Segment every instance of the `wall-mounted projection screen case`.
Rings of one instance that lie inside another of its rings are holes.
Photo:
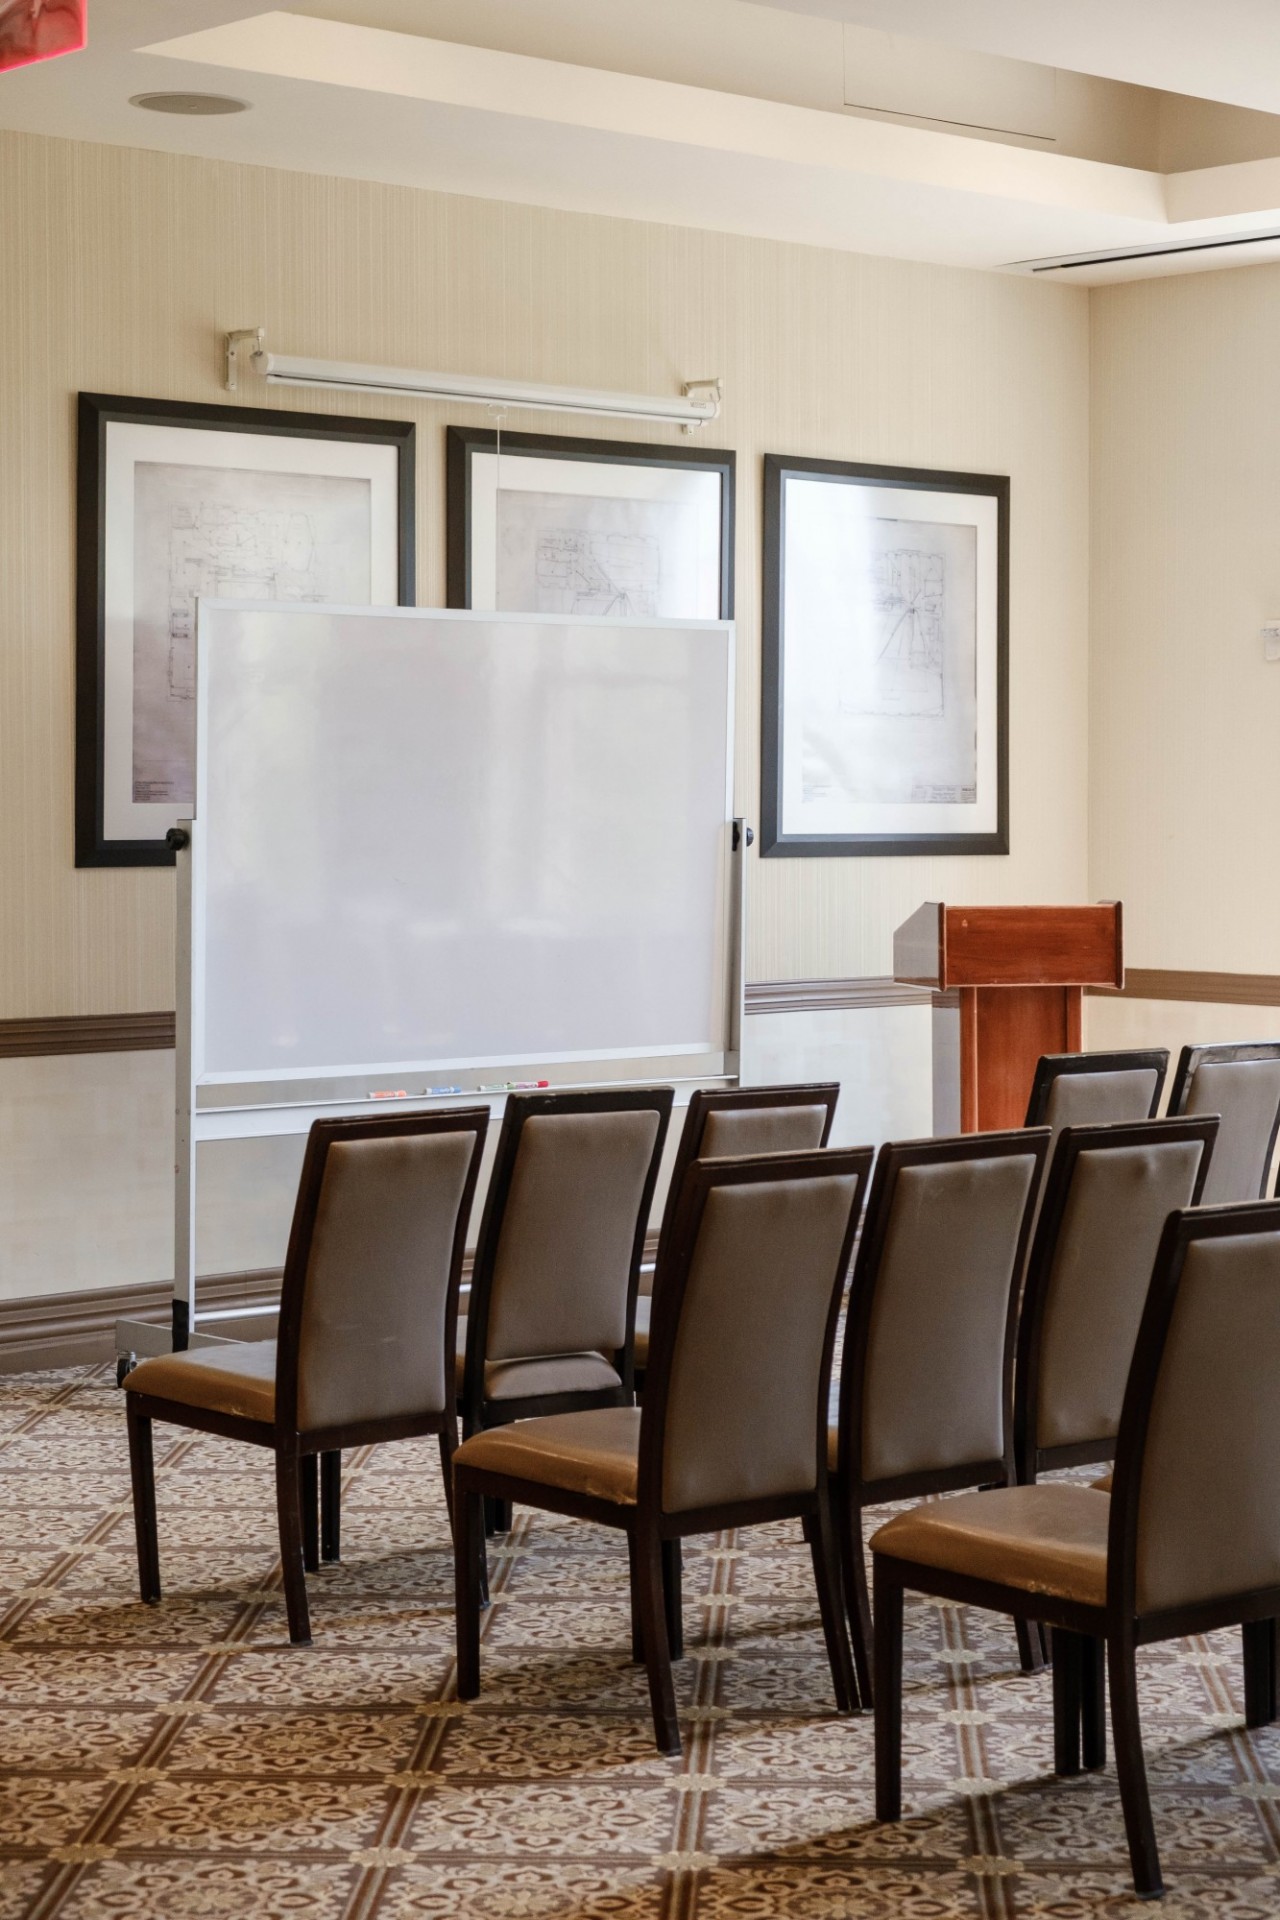
[[[730,622],[616,620],[409,609],[343,609],[206,601],[199,606],[197,796],[191,858],[191,1074],[197,1086],[530,1064],[585,1063],[688,1055],[688,1072],[719,1071],[733,1035],[732,739],[733,631]]]

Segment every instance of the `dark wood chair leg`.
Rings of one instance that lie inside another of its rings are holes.
[[[300,1461],[296,1453],[278,1450],[275,1457],[277,1506],[284,1594],[291,1642],[297,1645],[310,1644],[311,1638],[303,1553],[303,1518],[300,1499],[301,1485]]]
[[[1042,1670],[1046,1664],[1046,1656],[1040,1628],[1036,1623],[1017,1618],[1014,1624],[1021,1672],[1034,1673]]]
[[[153,1452],[152,1421],[137,1412],[134,1396],[128,1394],[126,1404],[140,1596],[144,1602],[156,1602],[161,1596]]]
[[[318,1463],[316,1454],[304,1454],[299,1460],[299,1494],[302,1525],[303,1557],[304,1569],[309,1572],[317,1572],[320,1562],[320,1541],[318,1504]]]
[[[1107,1670],[1116,1765],[1135,1892],[1141,1897],[1156,1897],[1164,1891],[1150,1804],[1143,1751],[1137,1694],[1135,1648],[1132,1636],[1116,1634],[1107,1642]],[[1055,1634],[1055,1666],[1059,1635]]]
[[[342,1458],[340,1450],[333,1450],[320,1455],[320,1556],[323,1563],[337,1563],[340,1559],[341,1531],[341,1482]]]
[[[1080,1712],[1082,1763],[1085,1770],[1093,1771],[1106,1766],[1105,1644],[1097,1637],[1082,1637],[1080,1643]]]
[[[454,1423],[451,1419],[441,1430],[438,1437],[443,1487],[451,1532],[453,1528],[453,1456],[457,1446],[457,1435]]]
[[[484,1519],[482,1498],[459,1487],[454,1483],[454,1528],[457,1692],[459,1700],[477,1699],[480,1689],[479,1647],[484,1549]]]
[[[901,1584],[888,1573],[878,1558],[875,1567],[875,1632],[874,1643],[875,1671],[875,1811],[878,1822],[894,1822],[901,1818],[902,1674],[904,1593]]]
[[[667,1632],[662,1543],[655,1529],[638,1526],[635,1533],[635,1577],[655,1739],[659,1751],[666,1755],[678,1755],[682,1750]]]
[[[1054,1735],[1054,1772],[1061,1777],[1073,1777],[1081,1772],[1081,1752],[1082,1643],[1079,1634],[1057,1630],[1054,1635],[1054,1658],[1052,1668],[1053,1729]]]
[[[509,1501],[486,1497],[484,1505],[484,1522],[486,1536],[490,1537],[511,1531],[512,1507]]]
[[[1272,1724],[1277,1717],[1277,1623],[1274,1619],[1245,1622],[1242,1627],[1244,1678],[1245,1722],[1247,1727],[1256,1728]]]
[[[825,1500],[820,1500],[817,1510],[807,1519],[805,1529],[810,1548],[822,1625],[837,1707],[841,1713],[853,1713],[859,1709],[859,1693],[846,1626],[838,1553],[829,1506]]]
[[[873,1627],[862,1537],[861,1510],[852,1500],[836,1495],[833,1501],[844,1599],[850,1633],[858,1693],[864,1710],[874,1705],[874,1688],[872,1672]]]
[[[684,1657],[682,1564],[681,1540],[677,1537],[663,1539],[661,1545],[664,1609],[670,1658],[674,1661]]]
[[[631,1658],[635,1664],[643,1663],[645,1657],[642,1626],[637,1548],[634,1532],[628,1528],[627,1535],[631,1625]]]

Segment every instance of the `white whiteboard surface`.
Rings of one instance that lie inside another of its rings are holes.
[[[200,1084],[701,1054],[727,1046],[734,629],[726,622],[614,620],[414,609],[344,609],[207,601],[198,609],[197,796],[192,855],[192,1032],[194,1077]]]

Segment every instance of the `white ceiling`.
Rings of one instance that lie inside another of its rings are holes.
[[[1176,93],[1200,96],[1269,112],[1280,112],[1280,4],[1275,0],[762,0],[762,4],[810,16],[819,15],[897,34],[910,35]]]
[[[92,0],[89,51],[0,77],[0,127],[17,129],[986,268],[1060,255],[1192,242],[1198,237],[1280,232],[1280,157],[1168,173],[844,111],[842,20],[1157,87],[1280,111],[1280,0],[1034,0],[644,0],[369,0],[311,0],[306,13],[249,11],[244,0]],[[222,119],[158,117],[128,105],[138,92],[185,89],[227,92],[251,102],[252,112]],[[1077,282],[1216,266],[1280,254],[1274,245],[1070,271]]]

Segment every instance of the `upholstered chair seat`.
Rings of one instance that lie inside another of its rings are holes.
[[[199,1408],[265,1424],[275,1422],[277,1342],[272,1340],[215,1347],[154,1357],[139,1362],[127,1376],[129,1390],[180,1406]]]
[[[1093,1489],[1059,1482],[960,1495],[907,1510],[880,1527],[872,1539],[872,1550],[912,1562],[1019,1589],[1098,1607],[1105,1603],[1109,1501]]]
[[[875,1621],[876,1815],[883,1822],[901,1819],[903,1596],[910,1591],[1051,1626],[1055,1772],[1067,1776],[1105,1766],[1108,1695],[1121,1802],[1135,1890],[1148,1898],[1164,1890],[1142,1746],[1136,1653],[1140,1646],[1241,1626],[1246,1726],[1260,1727],[1276,1721],[1280,1603],[1280,1395],[1280,1203],[1172,1210],[1161,1231],[1124,1392],[1110,1491],[1063,1482],[1013,1486],[931,1503],[897,1515],[873,1534]],[[1094,1138],[1106,1128],[1082,1128],[1079,1135]]]
[[[602,1354],[580,1352],[556,1355],[543,1355],[485,1363],[484,1384],[486,1398],[498,1402],[607,1391],[618,1393],[623,1381],[616,1367]],[[467,1327],[465,1317],[459,1317],[454,1373],[459,1394],[465,1377]]]
[[[839,1572],[827,1494],[826,1410],[838,1313],[872,1153],[867,1148],[689,1161],[684,1170],[670,1230],[661,1247],[644,1407],[607,1406],[494,1425],[465,1438],[454,1459],[458,1698],[476,1698],[480,1683],[480,1608],[486,1584],[482,1503],[500,1499],[626,1531],[631,1572],[633,1657],[645,1659],[656,1742],[663,1753],[680,1752],[671,1659],[679,1650],[679,1562],[670,1549],[684,1536],[796,1517],[802,1520],[810,1547],[837,1706],[852,1712],[858,1699],[840,1601]]]
[[[641,1413],[637,1407],[618,1407],[529,1419],[488,1430],[464,1442],[466,1468],[526,1480],[605,1501],[634,1506],[637,1496],[638,1460]]]

